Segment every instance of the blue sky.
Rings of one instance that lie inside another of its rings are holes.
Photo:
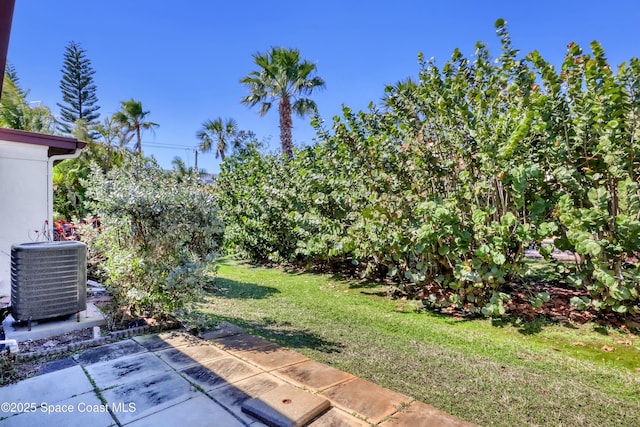
[[[238,81],[254,69],[252,55],[275,46],[299,49],[304,58],[317,64],[318,73],[327,83],[326,89],[313,95],[321,115],[327,122],[340,113],[343,104],[359,111],[382,97],[384,86],[418,73],[417,54],[422,51],[427,59],[434,56],[438,65],[443,65],[457,46],[467,56],[473,55],[475,41],[485,41],[498,54],[494,23],[499,17],[507,20],[514,46],[524,54],[535,49],[540,51],[545,59],[560,65],[568,42],[575,41],[586,49],[592,40],[600,40],[612,66],[640,55],[640,4],[635,0],[602,1],[540,0],[535,2],[458,0],[454,2],[418,0],[370,1],[340,0],[311,1],[275,0],[216,1],[206,0],[159,1],[155,0],[16,0],[8,58],[16,68],[23,88],[30,90],[29,101],[40,101],[57,113],[56,102],[62,101],[59,86],[65,46],[72,40],[81,44],[94,67],[101,118],[118,110],[121,101],[133,98],[141,102],[159,128],[143,137],[143,152],[157,158],[163,167],[170,168],[173,157],[178,156],[193,166],[195,149],[198,144],[195,134],[205,120],[220,117],[233,117],[242,129],[253,131],[275,151],[279,146],[278,114],[275,108],[263,117],[239,102],[247,91]],[[294,119],[293,140],[298,145],[310,144],[315,136],[308,119]],[[212,153],[199,156],[199,166],[215,173],[220,168]]]

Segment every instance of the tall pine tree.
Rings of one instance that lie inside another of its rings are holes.
[[[63,97],[63,103],[56,103],[60,109],[60,114],[58,130],[67,134],[71,134],[79,119],[90,129],[99,124],[97,120],[100,114],[96,111],[100,108],[97,104],[96,87],[93,80],[94,71],[91,65],[91,61],[86,57],[86,51],[75,42],[71,41],[65,50],[61,81],[60,86]]]

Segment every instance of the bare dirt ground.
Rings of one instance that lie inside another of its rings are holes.
[[[84,342],[93,339],[93,328],[88,328],[56,336],[38,340],[24,342],[19,344],[21,353],[40,353],[55,349],[70,344]],[[16,360],[14,366],[17,372],[16,381],[35,375],[42,371],[45,367],[53,362],[70,357],[70,352],[65,353],[54,353],[49,356],[24,360]]]

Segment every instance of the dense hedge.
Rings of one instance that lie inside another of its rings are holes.
[[[467,59],[458,49],[441,69],[421,57],[418,81],[408,80],[386,88],[383,105],[357,114],[346,107],[329,132],[316,120],[320,143],[297,152],[293,159],[264,155],[251,147],[224,162],[217,186],[229,245],[254,261],[321,263],[349,263],[360,265],[364,274],[385,273],[428,300],[438,301],[440,289],[456,291],[448,301],[489,316],[504,313],[504,285],[520,273],[525,248],[553,236],[557,247],[577,253],[577,263],[558,266],[572,285],[589,290],[591,297],[573,301],[576,305],[620,312],[639,311],[638,255],[640,227],[639,163],[640,63],[636,58],[612,71],[598,42],[592,43],[590,55],[571,43],[559,72],[535,51],[522,58],[512,45],[503,20],[495,24],[501,43],[501,55],[493,60],[486,46],[478,42],[473,58]],[[548,256],[552,248],[542,247],[542,253]]]
[[[103,231],[89,239],[90,249],[104,256],[103,268],[107,279],[105,284],[115,299],[116,304],[126,315],[179,318],[199,296],[202,289],[211,280],[208,271],[222,242],[223,231],[211,190],[200,184],[195,174],[184,176],[164,171],[154,162],[135,154],[125,153],[123,164],[104,173],[96,164],[87,184],[87,195],[92,201],[93,211],[99,213]]]

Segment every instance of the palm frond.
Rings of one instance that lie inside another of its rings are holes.
[[[292,106],[292,109],[298,116],[303,117],[309,114],[313,114],[317,112],[317,107],[316,103],[312,100],[307,98],[300,98],[295,101]]]

